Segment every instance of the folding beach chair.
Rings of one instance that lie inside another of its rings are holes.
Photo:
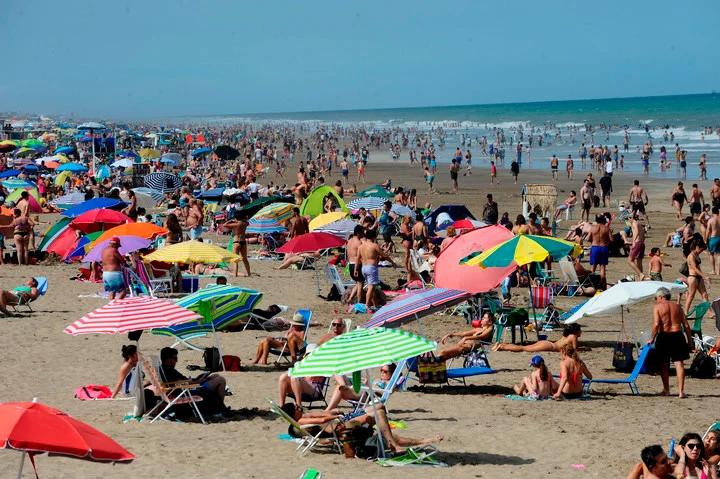
[[[328,263],[325,267],[324,271],[326,278],[330,284],[335,286],[341,296],[345,293],[346,289],[352,289],[355,285],[355,281],[344,281],[341,276],[336,266]]]
[[[35,312],[32,308],[31,303],[35,301],[34,299],[26,298],[22,296],[17,296],[19,297],[19,301],[17,305],[12,305],[14,312],[19,312],[19,307],[26,307],[30,313]],[[48,279],[42,276],[34,277],[37,282],[37,287],[39,296],[44,296],[48,289]]]
[[[145,263],[141,261],[137,261],[137,273],[140,278],[147,286],[152,297],[167,296],[174,294],[173,285],[173,280],[167,272],[165,276],[158,276],[160,271],[161,270],[155,270],[150,263]]]
[[[493,374],[497,372],[490,366],[489,359],[487,353],[486,346],[489,343],[481,343],[463,356],[463,363],[462,367],[447,367],[447,373],[448,385],[451,380],[462,382],[463,386],[467,386],[466,379],[470,377],[482,375]]]
[[[164,405],[161,411],[155,414],[150,423],[154,422],[176,405],[191,404],[193,412],[200,420],[203,424],[207,424],[197,405],[203,398],[192,393],[192,389],[198,387],[198,384],[191,381],[180,381],[169,383],[162,381],[160,362],[158,357],[152,357],[153,364],[151,365],[143,356],[139,354],[140,359],[156,394],[160,395],[161,401],[143,415],[143,417],[151,417],[159,409]]]
[[[691,327],[692,335],[702,340],[703,337],[702,332],[702,322],[705,315],[711,307],[711,302],[703,302],[696,305],[690,312],[686,317],[688,321],[693,320]]]
[[[277,304],[278,308],[280,308],[279,312],[269,318],[266,318],[255,313],[251,312],[248,316],[242,331],[245,331],[251,324],[259,329],[267,330],[264,325],[264,323],[273,319],[277,319],[280,315],[288,310],[288,306],[284,305]]]
[[[330,378],[328,377],[323,377],[322,381],[317,389],[317,393],[313,394],[307,394],[303,392],[300,399],[303,404],[307,402],[307,407],[311,410],[313,403],[318,402],[322,403],[327,408],[327,403],[326,399],[328,388],[329,390]],[[286,397],[294,398],[293,392],[288,392]]]
[[[423,466],[430,467],[448,467],[448,464],[437,460],[433,456],[439,451],[433,446],[428,446],[408,448],[405,453],[399,456],[394,456],[387,458],[379,458],[375,461],[380,465],[386,467]]]
[[[363,411],[371,404],[379,404],[386,405],[394,391],[404,391],[407,386],[407,378],[406,373],[407,359],[397,363],[395,370],[390,378],[384,388],[372,387],[372,397],[369,386],[365,385],[361,386],[361,392],[359,400],[355,401],[350,401],[354,406],[353,413],[357,413]]]
[[[553,288],[550,286],[536,286],[531,288],[531,301],[535,311],[535,321],[540,323],[540,327],[544,330],[551,330],[560,326],[558,319],[559,315],[552,302],[553,296]]]
[[[605,384],[628,384],[633,395],[639,395],[639,390],[636,383],[638,377],[647,359],[650,349],[654,348],[653,344],[647,344],[642,347],[640,351],[634,367],[630,375],[625,378],[617,379],[595,379],[589,380],[586,386],[586,391],[589,392],[591,385],[596,383]]]
[[[317,424],[301,425],[291,417],[284,412],[280,407],[271,400],[267,399],[270,404],[270,410],[279,416],[291,426],[292,426],[299,437],[299,444],[296,449],[297,452],[301,457],[306,455],[309,451],[321,448],[328,448],[339,453],[342,453],[342,446],[333,428],[332,436],[325,438],[320,438],[323,433],[322,424]],[[314,427],[320,427],[320,431],[315,435],[312,434],[307,430]],[[323,445],[322,441],[325,441]]]
[[[295,311],[301,315],[305,324],[303,339],[303,344],[300,351],[297,352],[298,356],[302,355],[307,343],[307,338],[312,316],[312,311],[305,309]],[[270,349],[270,353],[276,356],[275,364],[277,365],[281,360],[290,363],[290,352],[286,341],[281,349],[273,348]]]
[[[582,294],[583,288],[594,286],[589,276],[585,277],[582,283],[579,279],[575,270],[573,263],[565,258],[558,262],[558,268],[560,279],[565,286],[568,296],[574,296],[580,294]]]
[[[433,286],[423,278],[423,273],[425,273],[432,276],[432,266],[425,260],[421,256],[418,251],[411,247],[410,252],[410,265],[413,271],[418,277],[422,283],[424,289],[425,287]]]
[[[712,424],[708,428],[703,435],[702,439],[704,440],[708,433],[712,431],[720,431],[720,421],[717,421]]]

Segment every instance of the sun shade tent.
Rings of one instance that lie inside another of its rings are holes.
[[[304,216],[316,217],[323,213],[324,213],[324,199],[329,195],[333,196],[341,211],[349,211],[347,206],[343,200],[335,190],[335,189],[327,185],[323,185],[312,190],[308,196],[303,202],[300,208],[300,214]]]
[[[144,177],[144,186],[164,193],[171,193],[179,189],[181,185],[181,179],[176,175],[165,172],[155,172],[149,174]]]
[[[426,216],[424,220],[431,235],[433,233],[436,226],[436,221],[439,214],[445,213],[454,221],[469,218],[474,220],[476,219],[473,214],[469,211],[465,205],[443,205],[438,207]]]

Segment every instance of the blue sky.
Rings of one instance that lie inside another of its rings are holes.
[[[56,1],[4,0],[0,23],[0,39],[5,47],[0,82],[0,110],[126,118],[254,112],[270,112],[492,103],[693,93],[720,90],[720,63],[716,52],[720,39],[720,4],[717,0],[669,1],[607,1],[601,2],[520,0],[510,1],[434,1],[211,1],[167,0],[132,1]]]

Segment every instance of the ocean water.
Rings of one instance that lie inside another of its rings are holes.
[[[659,167],[659,147],[665,145],[668,151],[668,158],[674,160],[675,142],[688,152],[688,181],[697,178],[699,174],[698,162],[701,154],[707,154],[709,178],[720,176],[720,139],[716,131],[720,126],[720,93],[705,94],[607,99],[430,107],[224,115],[187,119],[194,122],[219,124],[241,122],[299,123],[311,128],[329,124],[344,125],[360,125],[369,129],[394,129],[427,131],[441,126],[446,133],[444,150],[440,150],[439,161],[449,161],[456,147],[466,150],[461,144],[462,137],[472,139],[473,166],[488,165],[489,159],[481,155],[475,140],[485,135],[492,144],[495,129],[502,128],[507,138],[511,136],[518,138],[518,129],[522,128],[525,133],[523,144],[527,146],[527,134],[533,127],[535,136],[547,131],[546,143],[540,148],[536,141],[530,153],[523,153],[523,168],[549,168],[549,158],[554,154],[560,158],[560,168],[563,173],[566,156],[570,153],[575,160],[576,173],[581,168],[578,152],[581,143],[622,147],[625,130],[630,136],[630,149],[625,154],[625,170],[642,171],[639,149],[645,141],[652,140],[655,149],[651,162],[651,175],[672,178],[679,176],[676,165],[662,173]],[[505,144],[506,155],[505,167],[509,167],[515,155],[514,145]],[[663,137],[666,131],[674,135],[674,141],[665,141]],[[713,127],[712,134],[703,134],[703,127]],[[585,131],[584,125],[594,125],[594,133]],[[407,161],[407,153],[403,152],[400,161]],[[646,133],[645,124],[651,130]],[[597,129],[601,124],[607,128]]]

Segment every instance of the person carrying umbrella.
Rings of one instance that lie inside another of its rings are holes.
[[[103,277],[104,290],[108,293],[111,300],[116,299],[121,299],[125,298],[126,292],[126,287],[122,271],[122,267],[125,262],[123,256],[119,253],[120,241],[119,237],[113,237],[107,247],[103,250],[102,255]]]

